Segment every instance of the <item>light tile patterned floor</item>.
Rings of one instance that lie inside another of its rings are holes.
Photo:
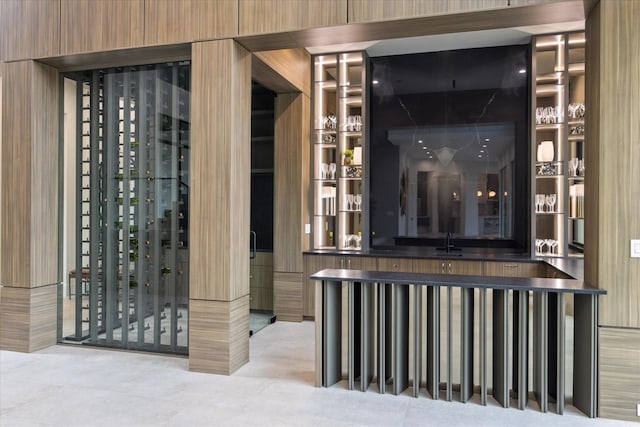
[[[492,426],[637,426],[637,424],[601,419],[589,419],[571,407],[563,417],[552,413],[541,413],[532,408],[525,411],[499,408],[492,400],[486,408],[477,404],[435,401],[425,397],[382,395],[372,392],[347,391],[342,383],[328,389],[314,388],[313,381],[314,324],[310,322],[297,323],[277,322],[250,339],[251,361],[232,376],[222,376],[188,372],[187,358],[108,350],[75,346],[56,346],[31,354],[0,351],[0,426],[286,426]]]

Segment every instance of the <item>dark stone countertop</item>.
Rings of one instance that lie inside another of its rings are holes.
[[[535,291],[565,292],[581,294],[606,294],[606,290],[593,288],[584,285],[582,280],[570,279],[540,278],[507,277],[437,274],[431,274],[396,272],[386,272],[340,269],[325,269],[311,275],[311,279],[318,280],[352,281],[363,282],[392,283],[400,285],[417,285],[444,286],[468,288],[480,288],[504,290]]]

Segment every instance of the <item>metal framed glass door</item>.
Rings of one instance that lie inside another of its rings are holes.
[[[72,73],[64,77],[75,81],[76,103],[76,199],[75,268],[69,271],[69,290],[75,299],[75,332],[64,339],[93,345],[184,354],[188,351],[188,320],[189,252],[188,231],[190,120],[190,61],[163,64],[115,68]]]

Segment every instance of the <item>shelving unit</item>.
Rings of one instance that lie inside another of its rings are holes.
[[[366,55],[363,51],[337,54],[314,56],[314,107],[313,112],[314,134],[312,138],[314,147],[313,175],[314,179],[314,249],[360,250],[368,243],[363,239],[364,215],[366,204],[365,179],[366,113],[367,92],[366,88],[367,64]]]
[[[534,89],[532,139],[535,143],[534,154],[535,161],[534,165],[533,202],[535,208],[532,237],[532,251],[538,255],[553,256],[565,256],[582,252],[584,241],[583,197],[584,191],[584,69],[585,37],[583,32],[539,36],[533,39],[533,62]],[[541,194],[546,198],[541,209],[537,199]],[[547,196],[555,197],[555,204],[547,204]]]

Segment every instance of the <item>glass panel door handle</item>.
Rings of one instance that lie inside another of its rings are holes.
[[[256,246],[256,235],[255,231],[250,231],[251,237],[251,252],[250,259],[254,259],[256,256],[257,251]]]

